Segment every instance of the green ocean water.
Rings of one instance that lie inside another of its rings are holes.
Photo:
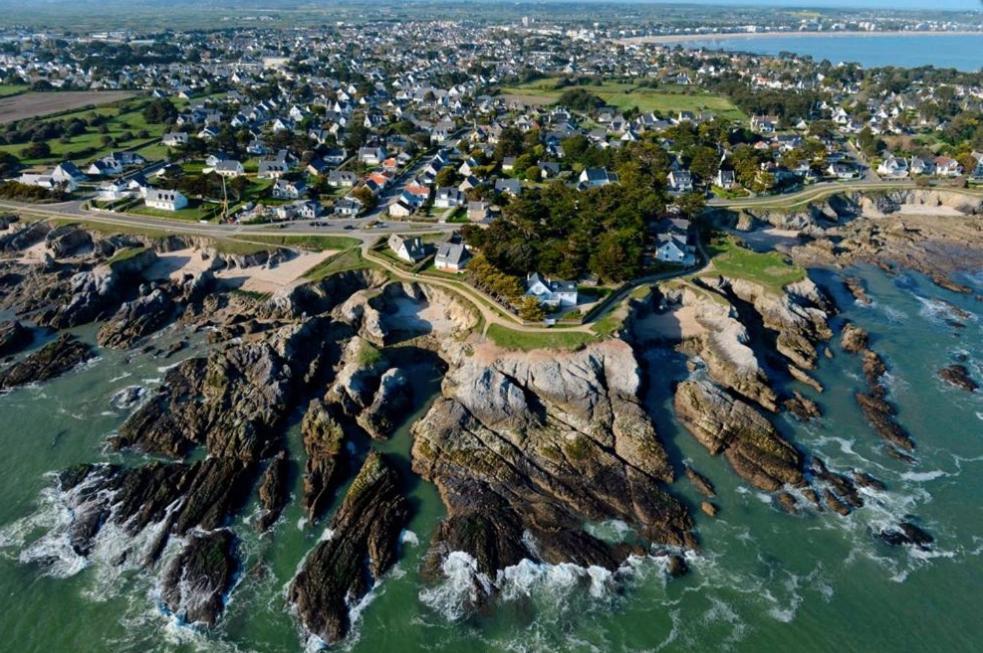
[[[719,518],[709,519],[697,511],[698,499],[684,479],[671,489],[694,507],[702,550],[690,557],[690,575],[667,582],[658,558],[635,559],[614,575],[568,567],[521,566],[510,570],[506,588],[495,609],[468,620],[457,619],[465,585],[460,577],[433,588],[420,584],[418,562],[443,511],[433,486],[405,474],[416,513],[403,539],[400,563],[359,607],[354,635],[339,648],[358,652],[401,651],[479,652],[484,651],[975,651],[983,636],[978,604],[983,580],[983,392],[972,395],[942,385],[935,372],[961,352],[979,380],[983,361],[983,319],[978,299],[941,290],[914,274],[891,279],[876,270],[862,269],[875,306],[856,307],[847,295],[838,295],[845,316],[871,331],[874,347],[890,365],[891,398],[919,447],[915,466],[889,458],[853,404],[852,392],[861,386],[860,361],[839,351],[816,374],[827,390],[818,397],[826,416],[808,426],[781,420],[781,431],[803,449],[821,455],[834,470],[863,469],[888,483],[887,492],[864,495],[868,506],[845,518],[829,513],[788,516],[769,506],[767,497],[741,484],[723,460],[713,459],[673,421],[669,388],[686,371],[673,353],[659,348],[643,352],[648,383],[647,400],[660,436],[676,460],[691,460],[718,487]],[[250,505],[232,526],[241,537],[245,563],[222,625],[210,633],[179,625],[159,607],[152,575],[116,560],[126,541],[122,534],[105,533],[88,563],[74,558],[61,538],[68,515],[58,501],[50,474],[74,463],[124,459],[105,450],[104,441],[127,415],[110,404],[114,393],[130,384],[151,387],[163,376],[162,361],[105,351],[99,360],[57,381],[0,396],[0,651],[36,652],[69,651],[301,651],[305,645],[283,599],[286,587],[304,557],[324,533],[324,525],[304,524],[298,506],[292,503],[272,533],[260,538],[247,521],[256,507]],[[891,548],[875,540],[873,533],[910,513],[937,538],[930,553]],[[411,415],[397,435],[381,447],[408,466]],[[421,397],[432,396],[440,384],[436,372],[422,367],[411,375]],[[962,330],[947,324],[948,310],[941,299],[973,314]],[[298,426],[294,423],[287,438],[294,458],[302,460]],[[593,526],[599,532],[616,537],[623,529],[614,523]],[[300,497],[300,479],[295,469],[294,497]],[[79,332],[94,339],[92,328]]]

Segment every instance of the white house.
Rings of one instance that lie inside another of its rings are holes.
[[[388,246],[396,255],[401,260],[411,263],[416,263],[426,257],[426,251],[422,241],[419,237],[404,237],[397,234],[392,234],[387,241]]]
[[[188,206],[188,199],[180,192],[176,190],[152,189],[148,189],[146,195],[145,202],[147,207],[165,211],[178,211]]]
[[[669,187],[672,192],[681,193],[693,191],[693,186],[692,177],[689,171],[683,170],[674,170],[669,173],[668,177]]]
[[[163,146],[172,147],[177,147],[188,144],[190,139],[189,134],[182,132],[171,132],[164,135],[162,139]]]
[[[657,240],[656,259],[662,262],[677,264],[687,266],[692,265],[695,260],[694,251],[692,246],[687,243],[687,234],[676,232],[658,234]]]
[[[888,155],[877,168],[877,173],[884,176],[893,177],[907,177],[909,173],[908,163],[904,158],[896,157],[892,155]]]
[[[229,159],[218,161],[215,165],[213,171],[219,175],[228,178],[233,178],[241,176],[245,174],[245,170],[243,165],[241,162],[234,160]]]
[[[531,273],[527,276],[526,285],[527,290],[526,295],[536,298],[539,303],[552,308],[569,307],[576,306],[578,299],[578,291],[575,283],[570,281],[552,280],[547,277],[542,277],[537,273]]]
[[[580,186],[585,188],[590,187],[598,187],[617,182],[617,175],[609,172],[603,168],[585,168],[581,173],[578,179]]]
[[[464,193],[453,187],[441,188],[437,190],[434,202],[434,207],[443,209],[460,207],[464,205],[466,201]]]

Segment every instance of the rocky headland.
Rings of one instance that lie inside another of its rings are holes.
[[[672,459],[645,402],[653,350],[664,350],[682,363],[670,382],[674,417],[710,455],[721,456],[744,483],[772,497],[776,509],[804,513],[827,509],[845,515],[864,506],[864,492],[884,485],[861,470],[837,470],[790,439],[779,416],[786,412],[801,421],[820,417],[823,388],[813,374],[839,330],[843,350],[861,355],[869,387],[856,398],[872,426],[899,449],[912,448],[888,401],[882,379],[886,367],[856,326],[838,327],[831,297],[808,278],[776,289],[750,279],[713,273],[667,283],[629,304],[620,334],[570,350],[507,351],[482,336],[474,307],[433,285],[396,282],[377,270],[351,270],[291,285],[269,295],[238,292],[216,273],[223,266],[252,264],[201,251],[193,256],[208,264],[194,273],[160,275],[161,257],[195,245],[175,238],[158,241],[31,223],[0,236],[0,308],[17,316],[0,327],[0,350],[14,357],[0,372],[0,390],[63,376],[104,348],[174,357],[159,386],[118,398],[130,413],[108,440],[111,449],[126,453],[133,464],[91,463],[64,470],[58,478],[71,548],[80,558],[90,556],[106,530],[123,531],[130,540],[120,559],[158,577],[164,607],[186,623],[218,624],[244,563],[234,525],[251,504],[250,524],[275,542],[286,505],[298,500],[308,524],[326,525],[289,584],[284,608],[296,616],[302,634],[326,643],[338,642],[352,629],[351,611],[400,559],[399,537],[414,512],[406,478],[414,474],[436,487],[447,514],[431,535],[421,568],[427,583],[444,583],[451,565],[466,559],[470,572],[469,615],[493,603],[512,567],[527,561],[617,570],[632,556],[659,555],[671,576],[686,573],[685,555],[699,549],[696,513],[717,516],[717,491],[709,478],[686,462]],[[411,426],[412,448],[408,467],[375,450],[430,400],[416,380],[422,368],[441,376],[439,394]],[[930,546],[932,537],[907,521],[877,535],[886,542]],[[612,520],[625,523],[632,535],[616,541],[599,537],[589,526]],[[56,332],[46,345],[26,353],[34,334],[26,325]],[[682,475],[702,498],[688,503],[678,490]],[[65,330],[94,324],[95,344]],[[290,448],[285,432],[299,422],[301,445]],[[301,476],[294,492],[291,469]],[[157,340],[168,333],[174,345]]]

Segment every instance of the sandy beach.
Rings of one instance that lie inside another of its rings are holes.
[[[215,277],[227,284],[246,291],[269,294],[298,282],[308,270],[337,252],[328,250],[319,252],[300,252],[293,258],[274,267],[262,265],[241,268],[235,267],[221,268],[215,271]],[[168,278],[175,279],[185,274],[193,274],[216,268],[215,253],[203,250],[190,248],[160,254],[158,262],[147,274],[148,278],[164,279]]]

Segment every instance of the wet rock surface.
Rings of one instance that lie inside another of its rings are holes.
[[[92,347],[69,334],[63,334],[40,349],[30,354],[25,358],[0,372],[0,391],[8,390],[25,384],[44,382],[59,376],[96,356]]]
[[[904,428],[896,420],[897,409],[886,399],[888,392],[883,380],[888,368],[881,358],[869,348],[869,336],[863,329],[853,324],[849,323],[844,326],[841,336],[841,346],[848,352],[861,356],[864,375],[867,383],[867,391],[855,393],[855,400],[871,427],[885,440],[892,445],[908,452],[915,448],[914,442]]]
[[[308,518],[314,520],[321,514],[332,498],[340,475],[340,456],[345,436],[342,426],[331,414],[329,407],[319,400],[311,402],[303,419],[302,428],[304,447],[307,457],[305,464],[303,482],[303,504]]]
[[[329,526],[330,536],[315,547],[305,560],[288,591],[288,599],[296,609],[301,623],[306,631],[329,643],[337,642],[347,634],[351,625],[349,612],[394,563],[399,535],[409,517],[409,504],[401,492],[398,476],[380,453],[369,454]]]
[[[939,370],[938,374],[939,378],[952,386],[973,393],[980,387],[972,377],[967,367],[962,364],[953,364]]]
[[[726,393],[709,382],[688,380],[677,385],[674,402],[677,417],[692,435],[713,455],[723,454],[738,475],[755,487],[768,491],[775,491],[787,484],[795,486],[804,485],[801,455],[788,442],[781,438],[767,419],[751,405]]]
[[[206,533],[196,533],[191,535],[180,554],[170,564],[163,577],[162,598],[169,609],[185,621],[214,626],[224,608],[224,596],[231,589],[237,567],[234,536],[230,531],[222,529]]]
[[[33,341],[33,336],[29,328],[26,327],[16,320],[0,321],[0,357],[6,356],[17,353],[29,345]]]

